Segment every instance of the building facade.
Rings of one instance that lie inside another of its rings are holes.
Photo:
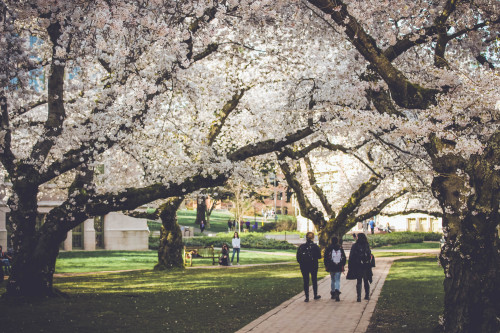
[[[121,213],[113,212],[104,216],[100,216],[87,220],[68,232],[66,240],[61,243],[61,250],[69,251],[76,250],[92,251],[97,250],[148,250],[148,245],[149,231],[146,219],[140,219],[127,216]],[[9,209],[6,205],[0,206],[0,244],[5,249],[12,247],[9,241],[10,231],[7,224]],[[59,202],[40,202],[38,209],[39,213],[37,221],[37,227],[42,225],[47,214],[50,210],[60,204]]]

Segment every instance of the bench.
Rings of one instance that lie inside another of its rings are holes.
[[[189,260],[189,266],[192,266],[192,260],[198,258],[212,258],[212,264],[215,265],[218,260],[218,255],[217,257],[213,246],[184,246],[184,253],[183,255],[184,265],[187,265]]]

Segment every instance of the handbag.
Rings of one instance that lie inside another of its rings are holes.
[[[346,278],[348,280],[356,280],[356,277],[353,270],[351,269],[349,269],[347,273]]]
[[[370,265],[371,267],[375,267],[375,257],[373,255],[372,253],[370,261]]]

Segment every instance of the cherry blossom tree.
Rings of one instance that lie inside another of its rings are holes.
[[[255,74],[256,58],[251,53],[248,59],[226,33],[214,31],[214,22],[223,21],[218,15],[232,16],[224,4],[216,2],[132,1],[100,1],[68,3],[63,1],[2,2],[2,44],[13,53],[6,56],[2,79],[1,162],[12,184],[8,194],[9,222],[13,229],[14,263],[7,289],[8,296],[27,296],[53,294],[52,280],[59,244],[70,230],[90,217],[123,210],[131,210],[155,200],[170,198],[159,210],[163,226],[158,266],[168,268],[179,264],[179,234],[174,213],[184,195],[203,188],[222,185],[234,173],[246,174],[252,171],[245,161],[259,155],[273,152],[314,133],[317,120],[289,119],[283,114],[274,112],[282,100],[261,109],[241,100],[250,86],[255,93],[269,90]],[[56,184],[62,203],[50,211],[43,226],[36,230],[37,200],[47,192],[44,184]],[[288,125],[286,131],[260,133],[251,124],[263,121],[270,126],[277,123]],[[202,64],[207,58],[213,58],[210,63]]]
[[[264,11],[272,7],[281,26],[291,37],[289,44],[313,46],[320,43],[331,50],[317,55],[316,59],[323,56],[323,62],[311,64],[312,76],[317,84],[316,100],[322,102],[314,108],[326,108],[345,117],[358,113],[374,126],[396,127],[404,139],[422,143],[425,148],[434,173],[432,190],[442,209],[446,243],[442,250],[440,259],[445,275],[445,311],[442,324],[445,332],[467,332],[477,330],[494,333],[499,330],[499,269],[500,260],[497,228],[499,219],[499,149],[498,114],[499,78],[497,70],[498,60],[499,11],[497,1],[460,1],[454,0],[405,2],[391,1],[370,2],[364,1],[309,0],[288,2],[249,1],[254,8]],[[301,25],[305,32],[307,24],[310,33],[295,34]],[[336,70],[326,70],[328,61]],[[283,53],[292,52],[293,48],[288,48]],[[332,93],[331,86],[339,88]]]

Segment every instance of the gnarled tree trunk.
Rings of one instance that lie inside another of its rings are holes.
[[[439,174],[434,180],[432,185],[434,193],[438,198],[443,209],[443,227],[446,242],[441,251],[440,260],[445,272],[444,288],[445,292],[445,307],[443,327],[445,332],[500,332],[500,250],[497,229],[499,223],[500,177],[496,166],[500,165],[500,135],[496,135],[482,154],[465,159],[457,155],[449,154],[439,155],[437,151],[442,151],[442,143],[437,140],[433,141],[433,149],[430,150],[434,168]]]
[[[175,197],[170,199],[160,207],[160,217],[162,221],[162,225],[160,237],[160,242],[158,252],[158,262],[154,270],[163,270],[176,267],[180,268],[184,268],[182,254],[183,249],[182,234],[179,225],[177,224],[176,213],[180,205],[184,199],[184,197]]]

